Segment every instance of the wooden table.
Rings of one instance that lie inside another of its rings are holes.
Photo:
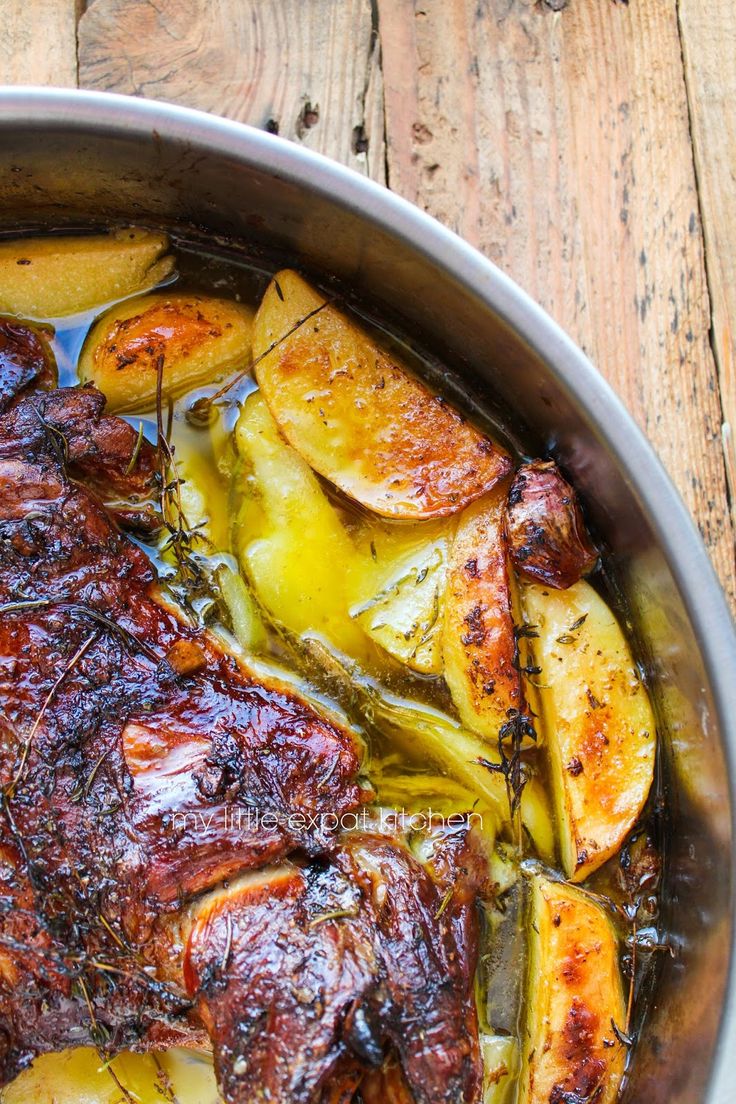
[[[475,244],[516,279],[570,332],[616,388],[649,436],[696,518],[726,590],[735,605],[734,523],[736,514],[736,336],[736,27],[731,0],[90,0],[1,0],[0,82],[78,86],[180,102],[264,127],[344,162],[418,203]]]

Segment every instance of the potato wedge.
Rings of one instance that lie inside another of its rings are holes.
[[[648,695],[641,681],[624,634],[609,607],[590,585],[582,581],[562,592],[534,584],[523,585],[522,600],[528,625],[539,635],[528,640],[536,663],[541,669],[537,682],[541,724],[547,749],[561,839],[560,848],[565,871],[572,880],[580,882],[617,851],[637,819],[648,796],[653,777],[656,748],[656,725]]]
[[[440,675],[443,669],[441,634],[444,610],[450,536],[443,535],[421,547],[412,555],[399,562],[382,582],[379,592],[366,602],[351,610],[351,614],[364,631],[381,647],[396,659],[419,673]]]
[[[626,1011],[618,958],[617,938],[612,923],[602,907],[582,891],[537,875],[532,879],[526,1024],[523,1039],[519,1104],[547,1104],[551,1101],[594,1101],[598,1104],[610,1104],[616,1099],[627,1053],[613,1031],[612,1022],[623,1031]]]
[[[593,569],[598,557],[589,537],[575,491],[565,480],[554,462],[537,460],[521,466],[513,480],[509,494],[506,526],[511,560],[522,577],[560,589],[567,588]]]
[[[517,1040],[510,1036],[482,1035],[480,1041],[484,1072],[483,1093],[483,1104],[509,1104],[513,1097],[513,1090],[518,1072],[519,1057]]]
[[[442,642],[446,680],[462,723],[496,745],[502,727],[508,724],[511,710],[522,713],[524,705],[516,645],[512,607],[514,580],[509,568],[504,527],[507,488],[503,485],[465,509],[460,519],[451,554]]]
[[[317,634],[353,658],[363,659],[370,641],[350,617],[345,578],[356,552],[351,539],[308,465],[283,439],[262,397],[257,392],[247,399],[236,428],[236,444],[242,466],[237,478],[237,496],[240,500],[236,529],[236,544],[240,562],[263,606],[275,619],[297,635]]]
[[[505,783],[501,775],[481,765],[479,759],[495,762],[499,759],[497,752],[445,714],[418,702],[383,694],[374,696],[364,711],[369,712],[380,731],[424,767],[432,763],[443,773],[477,795],[497,819],[492,830],[499,831],[510,824],[509,802]],[[523,789],[520,806],[521,821],[540,857],[546,861],[553,861],[555,852],[555,835],[545,789],[539,777],[532,776]]]
[[[325,302],[324,297],[293,271],[279,272],[267,290],[254,322],[254,348],[257,379],[276,422],[288,441],[317,471],[366,508],[386,517],[416,519],[452,515],[495,485],[510,469],[510,458],[499,446],[469,425],[461,415],[409,373],[394,356],[381,347],[344,314]],[[318,309],[319,313],[294,330],[299,321]]]
[[[18,239],[0,242],[0,312],[39,320],[63,317],[100,307],[112,301],[155,287],[174,271],[175,259],[167,254],[169,239],[164,233],[137,228],[127,228],[100,235],[60,237],[48,235],[43,237]]]
[[[2,1091],[3,1104],[87,1104],[121,1104],[120,1084],[128,1090],[129,1098],[140,1104],[163,1104],[164,1100],[175,1099],[180,1104],[218,1104],[219,1100],[211,1056],[197,1052],[178,1049],[152,1054],[121,1053],[110,1063],[119,1083],[113,1078],[99,1054],[92,1048],[80,1048],[62,1052],[43,1055]],[[171,1094],[161,1095],[162,1070],[171,1085]]]
[[[252,310],[234,301],[201,296],[158,293],[125,301],[106,313],[94,324],[86,340],[79,362],[79,374],[82,381],[91,381],[107,396],[110,411],[151,410],[156,404],[158,365],[162,363],[162,392],[167,397],[175,397],[192,387],[221,377],[234,368],[247,365],[251,350]]]
[[[192,543],[192,551],[207,556],[230,552],[228,494],[214,474],[211,465],[199,449],[195,440],[176,443],[177,475],[180,480],[180,500],[187,528],[196,535]],[[265,630],[253,595],[238,571],[229,563],[230,556],[220,562],[214,561],[212,575],[227,614],[232,633],[240,647],[248,654],[259,649],[265,641]],[[171,555],[164,552],[165,558],[172,559]]]

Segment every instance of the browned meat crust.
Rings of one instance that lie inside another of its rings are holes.
[[[597,560],[597,554],[590,540],[574,489],[567,483],[554,462],[537,460],[522,466],[516,474],[509,493],[506,527],[511,558],[517,571],[526,578],[560,589],[566,589],[592,570]]]
[[[55,379],[55,368],[51,351],[38,331],[14,319],[0,317],[0,412],[4,411],[17,395],[26,388],[33,384],[37,387],[53,386]]]
[[[187,626],[159,601],[154,573],[145,553],[118,529],[112,514],[80,479],[133,501],[156,485],[156,453],[125,422],[103,415],[104,399],[94,389],[31,391],[22,372],[6,388],[22,392],[0,416],[0,1084],[7,1082],[37,1053],[91,1042],[107,1054],[123,1048],[205,1043],[209,1031],[228,1104],[248,1104],[254,1084],[269,1085],[274,1103],[344,1104],[388,1052],[398,1054],[417,1101],[436,1104],[479,1100],[478,1032],[472,982],[476,953],[475,893],[481,885],[483,864],[466,830],[440,845],[428,870],[413,859],[402,839],[337,834],[336,820],[366,800],[358,778],[360,751],[351,733],[281,686],[258,683],[206,633]],[[345,902],[351,915],[326,917],[332,900]]]
[[[38,1048],[65,1046],[92,1036],[83,990],[89,994],[101,1037],[108,1035],[115,1046],[129,1045],[188,1003],[181,994],[164,994],[162,1008],[147,996],[141,1013],[141,983],[115,986],[119,1008],[108,996],[124,947],[145,947],[163,911],[177,909],[183,899],[241,871],[280,858],[296,848],[312,854],[328,847],[330,832],[309,823],[321,812],[340,813],[360,804],[359,752],[348,732],[317,716],[305,702],[277,688],[257,684],[203,633],[186,627],[154,598],[154,576],[146,555],[122,534],[90,491],[68,479],[62,459],[83,471],[88,458],[127,491],[139,489],[152,465],[145,449],[130,487],[123,487],[133,444],[117,420],[98,416],[104,402],[97,392],[59,392],[31,394],[0,418],[0,779],[3,785],[4,902],[0,902],[0,952],[9,945],[5,969],[8,984],[0,999],[0,1017],[5,1035],[5,1077]],[[166,658],[182,640],[194,642],[203,660],[196,673],[180,676]],[[232,813],[256,811],[260,822],[235,821]],[[74,990],[79,999],[62,1015]]]
[[[435,841],[436,862],[427,871],[397,840],[373,833],[356,833],[346,837],[329,862],[278,869],[213,898],[198,914],[188,945],[185,970],[188,991],[198,994],[198,1007],[216,1045],[218,1072],[228,1100],[246,1103],[263,1091],[265,1099],[309,1104],[356,1067],[379,1070],[388,1051],[398,1055],[411,1096],[418,1104],[478,1100],[480,1088],[477,1021],[472,993],[477,941],[475,899],[485,876],[479,845],[465,825]]]

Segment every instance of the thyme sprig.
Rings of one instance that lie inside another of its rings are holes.
[[[118,637],[134,651],[140,652],[157,665],[163,658],[144,640],[94,607],[82,602],[74,602],[62,597],[60,598],[19,599],[0,605],[0,615],[18,613],[35,609],[54,607],[66,610],[74,614],[84,616],[103,627],[113,635]]]
[[[498,739],[499,762],[479,757],[476,762],[492,772],[502,775],[505,783],[509,805],[511,820],[518,825],[520,842],[520,825],[518,816],[523,792],[529,778],[529,772],[522,758],[523,744],[526,737],[536,741],[536,733],[530,716],[514,708],[507,710],[507,719],[499,728]]]
[[[196,594],[207,586],[208,581],[200,560],[195,551],[195,544],[203,538],[200,532],[203,524],[190,525],[183,504],[181,490],[183,480],[178,471],[174,447],[171,443],[172,409],[170,405],[167,424],[164,428],[163,405],[163,372],[166,356],[162,352],[156,359],[157,384],[156,395],[157,454],[159,491],[159,507],[164,531],[168,534],[160,550],[165,554],[170,553],[174,561],[178,581],[175,596],[191,616],[194,612],[192,601]]]

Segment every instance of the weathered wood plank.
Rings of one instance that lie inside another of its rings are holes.
[[[727,591],[736,598],[733,529],[728,515],[717,374],[709,342],[710,315],[675,0],[589,3],[569,0],[378,0],[386,107],[389,184],[445,221],[508,271],[565,326],[614,385],[653,442],[697,520]]]
[[[257,0],[177,0],[176,4],[151,0],[93,0],[79,24],[79,86],[173,101],[274,130],[379,179],[384,179],[383,110],[379,57],[373,26],[371,0],[282,0],[278,3],[261,3]]]
[[[736,518],[736,311],[736,137],[736,27],[732,5],[726,0],[711,0],[706,6],[697,0],[681,0],[678,7],[701,209],[706,249],[706,260],[712,312],[712,339],[719,372],[724,425],[724,446],[730,482],[732,512]]]
[[[76,32],[78,16],[83,0],[2,0],[2,34],[0,38],[0,84],[49,85],[75,88],[77,82]]]

